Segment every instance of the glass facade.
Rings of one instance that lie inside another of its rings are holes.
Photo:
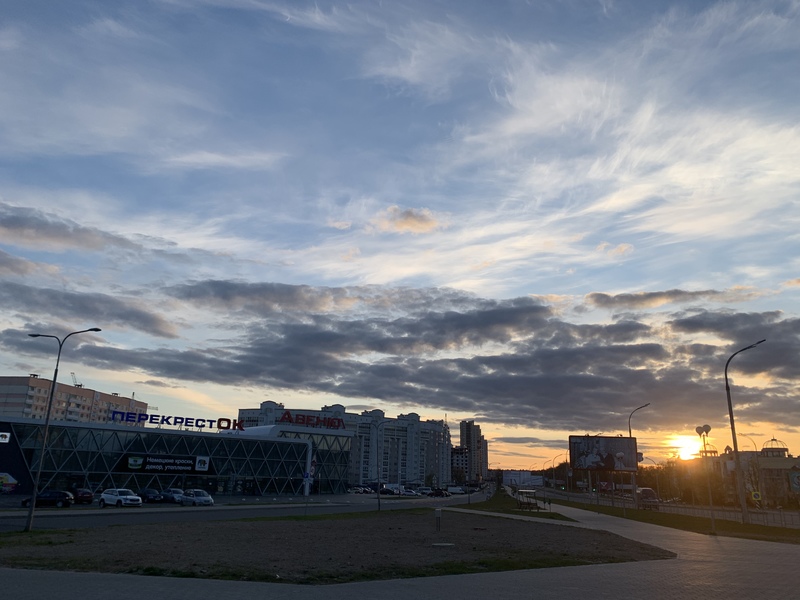
[[[306,475],[311,482],[311,493],[346,493],[350,437],[278,428],[270,439],[225,434],[84,424],[54,423],[50,426],[39,489],[61,489],[88,488],[94,491],[107,488],[164,489],[171,487],[204,489],[213,495],[303,495]],[[8,434],[0,448],[0,471],[9,472],[18,482],[18,492],[31,493],[33,475],[40,466],[43,428],[42,422],[21,419],[0,421],[0,431]]]

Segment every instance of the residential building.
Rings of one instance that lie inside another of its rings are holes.
[[[488,478],[488,445],[484,437],[481,433],[480,426],[476,425],[474,420],[469,420],[460,422],[460,446],[466,453],[466,479],[468,483],[480,483]]]
[[[354,486],[375,486],[388,484],[398,484],[410,487],[428,486],[433,487],[445,485],[451,481],[450,455],[452,447],[449,429],[445,421],[423,420],[416,413],[402,414],[393,419],[387,418],[382,410],[365,411],[359,414],[346,412],[345,407],[339,404],[323,407],[319,410],[297,409],[287,409],[283,404],[272,401],[265,401],[257,408],[239,410],[239,421],[243,422],[245,428],[278,424],[289,424],[323,430],[346,430],[352,433],[349,468],[349,483]]]
[[[120,411],[139,414],[147,414],[148,404],[114,393],[107,393],[89,389],[79,384],[73,385],[57,382],[51,410],[51,420],[88,423],[104,423],[111,420],[112,411]],[[15,417],[45,420],[52,380],[39,377],[36,373],[25,376],[0,376],[0,417]],[[138,423],[126,423],[133,426]]]

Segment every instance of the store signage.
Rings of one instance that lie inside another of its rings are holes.
[[[333,429],[346,429],[343,418],[329,417],[322,417],[317,415],[299,414],[292,415],[291,411],[286,410],[279,419],[277,423],[287,423],[309,427]]]
[[[128,423],[146,423],[158,425],[170,425],[187,427],[206,428],[216,428],[222,430],[235,430],[244,431],[244,422],[236,419],[220,418],[222,419],[210,419],[175,416],[168,416],[155,414],[135,413],[120,411],[112,411],[111,418],[111,422],[116,421]]]
[[[10,434],[6,432],[0,432],[0,443],[9,443],[10,441]]]
[[[151,473],[178,474],[208,474],[212,471],[210,456],[192,456],[188,457],[182,456],[158,455],[127,454],[121,458],[117,465],[116,471]]]

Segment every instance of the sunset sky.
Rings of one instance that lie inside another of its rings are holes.
[[[448,419],[457,443],[459,421],[474,418],[489,441],[492,468],[536,468],[566,451],[568,435],[627,435],[630,411],[649,402],[631,418],[640,451],[656,462],[691,451],[697,425],[710,424],[709,442],[722,452],[731,442],[723,373],[729,355],[763,338],[768,341],[735,357],[728,372],[742,451],[777,437],[800,455],[800,68],[800,5],[797,1],[669,2],[626,0],[326,2],[246,0],[63,1],[5,0],[0,21],[0,375],[53,374],[57,343],[27,336],[101,327],[103,332],[72,337],[64,347],[59,379],[149,402],[162,414],[227,418],[269,399],[297,409],[342,403],[351,413],[380,407],[389,416],[413,412],[430,419]]]

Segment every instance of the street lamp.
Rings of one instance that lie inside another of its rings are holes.
[[[631,422],[631,418],[633,414],[639,410],[644,408],[650,405],[650,403],[647,403],[643,405],[638,407],[631,412],[629,416],[628,424],[629,432],[629,437],[632,437]]]
[[[42,438],[40,458],[33,484],[33,491],[25,527],[23,532],[31,532],[34,515],[37,499],[38,491],[45,455],[51,412],[58,373],[61,354],[64,342],[73,335],[89,332],[100,332],[101,328],[92,328],[83,330],[72,332],[61,338],[53,335],[41,334],[27,334],[33,338],[42,337],[52,338],[58,341],[58,350],[56,363],[48,400],[45,422]]]
[[[701,426],[696,427],[696,431],[702,440],[703,446],[703,450],[701,455],[705,465],[706,470],[708,490],[711,525],[711,530],[712,534],[716,534],[715,525],[715,520],[713,508],[712,490],[711,483],[711,473],[708,461],[707,440],[707,436],[711,429],[709,425],[706,424]]]
[[[656,473],[657,495],[660,501],[661,498],[660,491],[659,474],[659,470],[660,464],[655,461],[651,458],[647,457],[644,457],[645,460],[649,460],[656,466],[655,475]]]
[[[733,444],[735,465],[735,472],[737,489],[737,493],[739,497],[742,514],[742,523],[748,525],[750,521],[745,495],[741,464],[739,454],[737,436],[735,426],[728,375],[728,368],[731,361],[734,357],[740,353],[753,348],[767,340],[762,338],[762,340],[743,348],[732,354],[727,360],[724,371],[725,384]]]
[[[555,461],[559,458],[566,455],[568,453],[562,453],[558,455],[552,460],[552,464],[553,488],[554,492],[555,492],[556,487],[555,466]]]
[[[747,438],[754,445],[755,469],[755,475],[753,472],[751,461],[748,461],[748,469],[752,486],[756,492],[761,493],[760,476],[760,471],[759,452],[756,444],[752,438],[746,434],[738,433],[737,435]]]
[[[631,474],[631,492],[633,503],[633,508],[638,508],[638,500],[636,484],[636,473],[634,470]],[[635,409],[630,413],[628,423],[629,433],[629,437],[632,437],[631,420],[634,413],[650,405],[650,403],[647,403],[641,406],[640,406]],[[634,457],[636,463],[638,469],[638,455]]]

